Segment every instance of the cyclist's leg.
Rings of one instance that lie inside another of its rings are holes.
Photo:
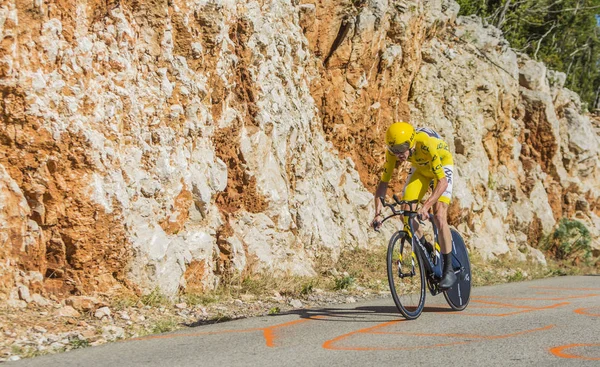
[[[428,190],[429,184],[431,178],[426,177],[417,171],[412,167],[409,176],[404,187],[403,192],[402,200],[407,201],[420,201]],[[412,224],[416,234],[420,239],[422,236],[418,222],[414,221]],[[404,218],[404,224],[408,226],[407,218]],[[412,211],[416,208],[411,208]]]
[[[449,185],[433,207],[434,211],[434,222],[438,230],[438,235],[441,249],[443,254],[449,254],[452,250],[452,241],[450,229],[447,220],[447,214],[450,202],[451,202],[453,186],[453,165],[442,166]],[[437,178],[434,183],[434,187],[438,183]]]
[[[434,222],[438,231],[438,238],[442,254],[447,254],[451,253],[452,249],[452,242],[450,229],[447,220],[447,215],[449,204],[440,199],[433,207],[434,211]]]
[[[452,194],[453,172],[453,166],[443,166],[448,182],[448,187],[434,206],[434,221],[438,231],[438,238],[444,260],[443,278],[439,285],[447,289],[457,280],[453,273],[451,256],[452,250],[452,239],[450,229],[447,220],[447,214]],[[437,186],[437,181],[435,183]]]

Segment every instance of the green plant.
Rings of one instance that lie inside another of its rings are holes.
[[[189,305],[198,305],[198,304],[206,306],[214,303],[218,303],[222,297],[220,295],[214,292],[209,292],[205,294],[191,293],[187,293],[182,296],[182,299]]]
[[[217,323],[230,321],[235,319],[232,316],[226,315],[220,312],[218,312],[217,315],[216,315],[212,317],[207,320],[210,323]]]
[[[236,293],[238,297],[243,294],[251,294],[257,296],[272,295],[275,290],[282,295],[295,296],[299,295],[306,282],[306,278],[285,275],[279,276],[272,274],[253,274],[255,275],[245,277],[240,283]]]
[[[161,319],[163,320],[158,320],[151,328],[151,334],[158,334],[168,332],[176,329],[177,327],[177,322],[173,319]]]
[[[569,260],[576,264],[582,261],[586,264],[591,260],[591,236],[589,231],[583,223],[579,221],[563,218],[559,222],[555,230],[543,239],[542,247],[547,251],[553,254],[556,259],[561,260]]]
[[[569,275],[569,272],[566,270],[568,269],[560,268],[554,268],[550,270],[549,275],[552,276],[564,276]]]
[[[111,308],[115,310],[123,310],[129,307],[136,305],[140,298],[131,293],[119,293],[114,296],[111,301]]]
[[[160,288],[155,288],[152,292],[146,295],[143,295],[140,299],[140,300],[144,305],[153,307],[169,305],[171,303],[167,297],[163,295],[160,291]]]
[[[314,288],[314,280],[310,280],[310,281],[302,285],[302,290],[301,288],[300,294],[304,295],[308,295],[312,293]]]
[[[465,31],[461,38],[464,41],[469,43],[473,43],[476,39],[476,38],[473,31],[472,30],[469,30]]]
[[[337,290],[347,289],[354,283],[355,279],[348,275],[340,278],[336,278],[335,281],[334,289]]]
[[[279,307],[275,306],[276,307],[272,307],[269,311],[268,314],[271,315],[275,315],[280,313],[281,311]]]
[[[488,188],[492,190],[494,190],[496,187],[496,183],[492,175],[490,174],[489,173],[488,180]]]
[[[15,345],[11,346],[11,354],[13,355],[17,355],[23,358],[31,358],[40,356],[46,354],[48,354],[48,351],[40,351],[33,347],[28,347],[14,346]]]
[[[84,339],[85,340],[82,340],[78,338],[74,338],[69,341],[69,343],[73,349],[77,349],[89,347],[90,345],[89,341]]]
[[[516,269],[518,270],[513,274],[508,277],[508,282],[516,282],[521,281],[526,279],[526,278],[523,273],[520,269]]]

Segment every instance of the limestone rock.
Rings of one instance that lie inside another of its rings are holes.
[[[436,129],[448,143],[455,159],[453,224],[463,229],[469,247],[490,257],[508,253],[516,256],[521,241],[534,247],[557,219],[576,215],[597,226],[600,189],[598,124],[584,110],[579,96],[564,87],[564,75],[512,50],[497,28],[484,24],[479,17],[460,17],[455,1],[399,2],[376,0],[361,2],[326,2],[184,1],[168,8],[156,2],[138,2],[105,9],[72,0],[36,2],[35,11],[8,2],[0,11],[4,53],[0,59],[3,122],[0,127],[0,299],[10,299],[14,307],[44,297],[61,301],[74,295],[113,294],[123,290],[144,294],[158,290],[171,298],[183,289],[203,291],[217,287],[225,273],[261,273],[314,276],[317,257],[336,262],[344,249],[380,247],[401,224],[389,221],[379,234],[368,228],[373,216],[373,196],[385,155],[382,138],[389,123],[400,120]],[[400,193],[408,169],[399,166],[388,193]],[[81,311],[100,307],[93,301],[71,300]]]
[[[107,306],[107,304],[99,299],[94,297],[84,296],[71,296],[65,300],[65,304],[71,306],[75,309],[81,312],[87,312],[94,311],[98,308]]]
[[[59,317],[79,317],[80,313],[75,309],[71,306],[63,306],[55,311],[55,315]]]
[[[110,319],[111,317],[111,311],[109,307],[101,307],[95,311],[94,316],[98,319],[103,319],[105,318]]]

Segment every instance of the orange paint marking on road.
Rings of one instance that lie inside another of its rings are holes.
[[[549,306],[542,306],[540,307],[532,306],[516,305],[512,303],[503,303],[499,302],[487,301],[473,300],[473,302],[474,302],[486,305],[498,306],[508,308],[517,308],[527,310],[541,310],[549,308],[554,308],[562,306],[567,305],[570,303],[568,302],[556,303]]]
[[[600,296],[600,294],[586,294],[584,295],[578,295],[562,296],[551,298],[533,298],[533,300],[552,300],[556,301],[565,300],[577,299],[595,297]]]
[[[552,329],[556,325],[548,325],[541,328],[531,329],[509,334],[487,336],[489,335],[459,334],[447,334],[425,333],[396,332],[374,331],[405,320],[399,320],[381,324],[371,327],[354,331],[329,340],[323,343],[322,348],[330,350],[374,351],[391,350],[411,350],[436,347],[442,347],[466,344],[486,340],[493,340],[514,337],[530,333]],[[419,337],[438,337],[461,338],[471,338],[476,340],[458,341],[443,343],[406,347],[371,347],[349,346],[351,347],[336,346],[335,344],[342,340],[346,339],[358,334],[391,335],[403,335]]]
[[[579,295],[563,296],[549,298],[539,297],[511,297],[489,296],[484,296],[474,297],[474,299],[479,298],[488,298],[499,299],[520,300],[531,300],[536,301],[540,300],[541,301],[545,300],[550,301],[556,301],[573,299],[586,298],[595,297],[600,296],[600,294],[587,294],[583,295]]]
[[[571,288],[561,287],[541,286],[535,286],[529,288],[536,289],[542,289],[561,290],[565,290],[572,291],[576,290],[591,291],[589,290],[596,291],[600,291],[600,288]]]
[[[489,309],[506,308],[501,306],[485,305],[469,305],[469,309],[474,309],[472,308],[481,309]]]
[[[518,305],[507,303],[494,302],[490,301],[485,301],[475,300],[472,302],[489,305],[502,307],[507,308],[512,308],[530,310],[539,310],[555,308],[570,304],[569,302],[556,303],[548,306],[534,306]]]
[[[536,310],[519,310],[521,311],[517,311],[502,313],[464,313],[463,311],[462,315],[466,316],[479,317],[506,317],[515,315],[520,314],[522,314],[535,311]]]
[[[274,343],[275,335],[272,329],[270,329],[266,328],[268,329],[263,329],[263,335],[265,339],[266,345],[268,347],[274,347],[275,345]]]
[[[566,300],[578,299],[594,297],[600,296],[600,294],[587,294],[585,295],[578,295],[564,296],[549,298],[531,298],[528,300],[551,300],[555,301]]]
[[[274,347],[276,338],[275,329],[277,329],[310,321],[312,319],[300,319],[263,328],[255,328],[235,330],[228,330],[214,331],[191,333],[174,334],[154,335],[130,339],[132,341],[175,338],[182,337],[194,337],[199,336],[232,333],[244,333],[262,331],[265,342],[267,347]],[[321,316],[314,316],[312,320],[324,318]]]
[[[600,344],[570,344],[562,346],[555,347],[550,349],[550,353],[558,357],[562,358],[573,359],[592,360],[596,360],[600,361],[600,357],[589,357],[572,354],[567,353],[563,352],[568,349],[576,348],[581,347],[600,347]]]
[[[401,322],[409,321],[405,319],[401,319],[399,320],[395,320],[380,324],[367,328],[360,329],[337,337],[329,340],[323,343],[322,348],[327,349],[336,350],[336,348],[332,347],[334,343],[338,341],[346,338],[352,335],[357,334],[364,333],[368,333],[372,330],[380,328]]]
[[[542,331],[551,329],[555,327],[555,325],[547,325],[545,327],[527,330],[509,334],[497,335],[489,335],[467,334],[451,334],[429,333],[422,333],[400,332],[375,332],[371,334],[384,334],[405,335],[409,336],[430,337],[447,337],[466,338],[470,338],[486,340],[492,340],[513,337],[537,331]]]
[[[272,326],[266,328],[262,328],[267,347],[275,347],[274,339],[275,341],[275,329],[277,329],[306,322],[312,320],[321,319],[325,316],[317,315],[312,318],[306,319],[300,319],[285,323]]]
[[[479,308],[507,308],[518,309],[518,311],[507,312],[503,313],[475,313],[463,311],[459,313],[450,313],[456,315],[486,317],[503,317],[535,311],[538,311],[560,307],[570,304],[569,302],[556,303],[548,306],[534,306],[518,305],[510,303],[505,303],[481,300],[481,298],[490,298],[488,297],[476,297],[470,301],[485,306],[472,306],[468,309]],[[501,299],[511,299],[504,297],[497,297]]]
[[[593,316],[597,317],[600,316],[600,313],[592,313],[588,311],[595,308],[598,309],[600,309],[599,307],[593,307],[591,308],[582,308],[574,310],[575,313],[588,316]]]

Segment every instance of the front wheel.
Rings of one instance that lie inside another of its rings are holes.
[[[415,319],[420,316],[424,306],[425,300],[425,275],[422,261],[413,247],[412,242],[405,231],[397,231],[391,238],[388,246],[387,257],[387,265],[388,279],[391,293],[394,301],[397,307],[404,317],[408,319]]]
[[[457,276],[457,281],[452,287],[444,292],[444,295],[449,306],[454,310],[460,311],[466,308],[470,300],[471,282],[471,276],[470,263],[466,247],[461,235],[455,230],[451,228],[452,240],[453,244],[452,251],[452,264]]]

